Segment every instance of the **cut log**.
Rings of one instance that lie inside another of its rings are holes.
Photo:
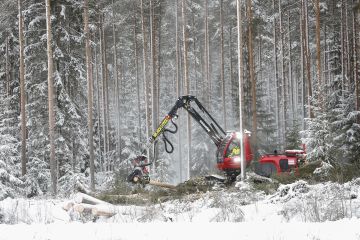
[[[94,204],[92,205],[103,204],[108,204],[108,203],[91,196],[83,193],[78,193],[75,198],[75,202],[77,203]]]
[[[78,212],[82,213],[85,211],[90,211],[93,215],[110,217],[115,215],[116,213],[116,207],[104,201],[100,200],[96,198],[83,193],[78,193],[75,198],[75,203],[78,203],[74,205],[73,204],[73,209]]]
[[[116,213],[116,208],[112,205],[109,204],[105,205],[95,205],[80,203],[82,204],[75,204],[73,207],[74,211],[78,212],[79,213],[90,212],[94,215],[99,216],[103,216],[110,217],[115,215]]]
[[[175,189],[176,187],[177,186],[166,183],[159,182],[151,180],[150,179],[149,185],[152,185],[162,187],[171,189]]]
[[[73,207],[73,209],[79,213],[83,213],[85,211],[90,211],[95,207],[98,205],[94,205],[82,203],[80,204],[75,204]]]
[[[116,215],[116,210],[113,206],[109,205],[97,205],[93,208],[92,209],[92,214],[98,216],[112,217],[112,216]]]
[[[68,201],[62,204],[62,208],[66,211],[68,211],[73,207],[75,203],[72,201]]]

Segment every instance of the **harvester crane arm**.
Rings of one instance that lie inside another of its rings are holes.
[[[165,148],[168,153],[172,153],[174,149],[173,145],[171,143],[168,139],[165,134],[167,132],[176,133],[178,128],[176,123],[172,121],[178,117],[177,113],[180,108],[184,108],[193,118],[197,122],[198,122],[208,135],[217,147],[220,144],[223,138],[226,133],[221,127],[209,113],[206,109],[195,96],[186,95],[188,96],[182,96],[178,98],[175,104],[161,122],[158,127],[151,136],[148,140],[145,146],[146,149],[150,147],[154,143],[155,143],[160,135],[163,135],[163,139],[165,144]],[[193,101],[201,111],[207,116],[211,119],[211,123],[206,122],[196,109],[191,105]],[[174,130],[168,129],[166,127],[171,120],[175,128]],[[167,144],[171,145],[169,150]]]
[[[195,96],[187,95],[178,98],[175,104],[161,122],[157,128],[149,138],[146,143],[141,155],[135,158],[134,162],[138,162],[135,164],[136,169],[141,169],[145,170],[145,164],[150,166],[151,162],[147,164],[147,158],[144,156],[147,149],[149,149],[158,139],[160,135],[162,135],[165,146],[166,153],[172,153],[174,150],[174,146],[166,136],[166,132],[174,134],[177,132],[178,128],[176,124],[173,120],[179,116],[177,114],[179,109],[184,108],[201,127],[208,135],[217,147],[220,145],[226,134],[226,133],[210,114],[197,98]],[[142,181],[142,176],[138,176],[140,172],[135,174],[135,170],[128,178],[128,181],[134,181],[134,179],[139,179],[139,181]],[[209,124],[201,114],[201,112],[211,120]],[[173,124],[175,128],[171,129],[166,128],[170,122]],[[198,111],[193,107],[192,102],[196,105],[200,111]]]

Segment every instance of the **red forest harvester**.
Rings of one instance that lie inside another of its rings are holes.
[[[152,145],[157,141],[159,136],[162,136],[165,146],[166,153],[172,153],[174,149],[173,145],[166,136],[166,133],[170,133],[175,134],[179,128],[173,120],[178,117],[177,112],[180,108],[184,108],[190,115],[201,127],[208,135],[217,147],[216,159],[217,163],[217,168],[225,173],[228,181],[232,182],[241,171],[240,162],[240,138],[243,137],[246,165],[248,167],[253,158],[253,156],[250,145],[250,132],[246,131],[242,134],[238,132],[230,132],[226,133],[209,113],[196,97],[192,96],[181,96],[172,108],[161,122],[156,130],[149,139],[145,146],[143,153]],[[269,176],[274,173],[287,172],[297,169],[298,165],[299,156],[304,155],[305,151],[293,150],[289,150],[284,154],[268,154],[260,157],[256,167],[256,172],[261,175],[265,176]],[[151,164],[143,154],[133,160],[134,169],[127,179],[129,182],[136,183],[146,184],[150,182],[147,166]],[[174,125],[174,129],[167,129],[166,127],[170,121]],[[201,112],[199,113],[192,105],[194,102]],[[204,115],[209,119],[210,123],[205,120],[200,113]]]

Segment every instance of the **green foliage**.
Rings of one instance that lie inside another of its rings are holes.
[[[342,183],[344,183],[352,180],[356,178],[360,177],[360,164],[356,163],[354,164],[336,164],[330,172],[329,179],[331,181]]]
[[[301,139],[299,126],[300,125],[295,122],[286,132],[286,149],[297,149],[301,148]]]

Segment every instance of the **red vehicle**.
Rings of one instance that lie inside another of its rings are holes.
[[[266,154],[261,156],[255,169],[256,173],[263,176],[269,177],[274,174],[280,174],[278,173],[289,172],[287,173],[293,172],[297,173],[298,168],[305,160],[306,155],[305,150],[286,150],[284,154],[279,154],[275,153],[271,154]]]
[[[240,158],[240,138],[243,138],[246,166],[249,166],[253,158],[253,156],[250,145],[250,132],[245,131],[242,135],[238,132],[232,132],[226,133],[199,101],[195,96],[183,96],[178,99],[173,107],[161,122],[156,130],[149,139],[145,146],[141,159],[146,163],[145,152],[153,143],[157,141],[160,134],[165,144],[165,149],[167,153],[172,153],[174,149],[173,145],[166,136],[166,133],[176,133],[178,128],[173,119],[177,118],[177,110],[183,107],[190,115],[201,127],[208,135],[217,147],[216,159],[217,161],[217,168],[225,173],[228,181],[234,181],[237,175],[241,173]],[[297,168],[299,163],[300,156],[304,156],[305,152],[301,150],[288,150],[283,154],[268,154],[261,156],[256,167],[256,172],[261,175],[265,176],[269,176],[275,173],[288,172]],[[128,177],[128,182],[147,184],[150,180],[147,170],[139,171],[139,167],[135,167],[133,172]],[[200,115],[197,109],[192,106],[192,103],[196,103],[197,107],[205,116]],[[167,129],[166,127],[170,121],[173,125],[175,129]],[[146,166],[152,164],[149,161]]]
[[[241,134],[238,132],[229,132],[225,137],[222,142],[218,147],[216,155],[217,165],[218,169],[225,172],[229,176],[234,176],[238,175],[241,171],[240,146],[240,140]],[[245,150],[245,154],[246,166],[249,166],[253,158],[253,156],[250,145],[250,132],[246,131],[243,135],[243,142]],[[233,154],[233,149],[239,149],[239,152],[237,154]]]

